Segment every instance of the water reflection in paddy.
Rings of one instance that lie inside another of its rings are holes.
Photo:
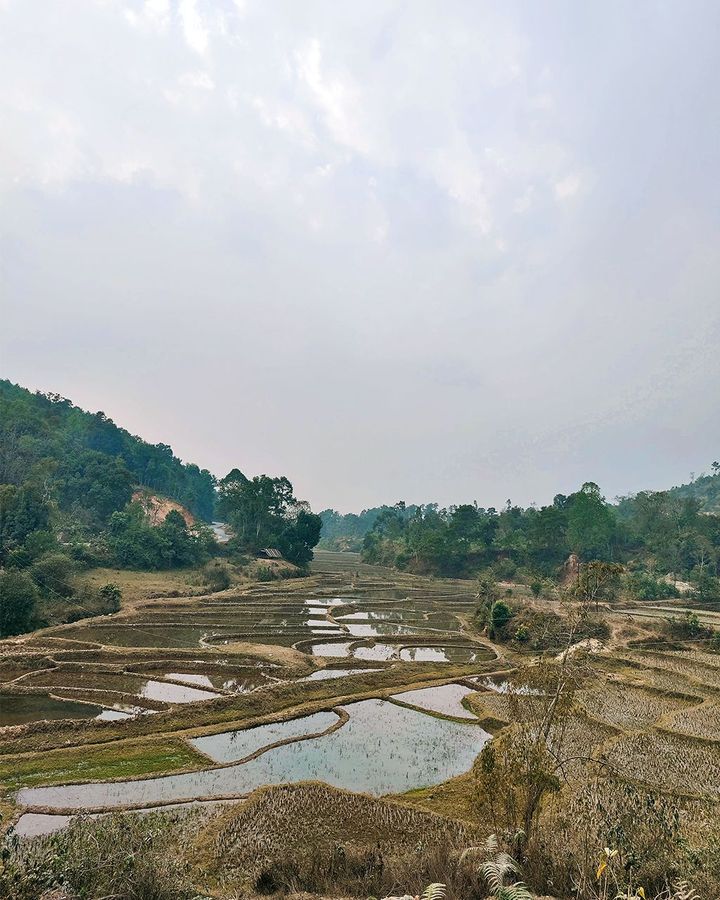
[[[349,655],[350,642],[332,642],[330,643],[320,643],[312,645],[311,652],[313,655],[327,657],[345,657]]]
[[[400,653],[400,658],[405,661],[424,662],[443,662],[459,664],[469,664],[493,658],[494,654],[490,649],[447,645],[430,647],[426,646],[416,646],[403,648]]]
[[[18,793],[19,803],[59,809],[107,808],[136,804],[150,804],[198,797],[213,798],[246,793],[262,785],[313,780],[319,780],[338,787],[380,795],[399,792],[439,783],[468,770],[490,735],[478,726],[429,717],[423,713],[380,700],[367,700],[345,706],[350,716],[349,722],[329,735],[277,747],[246,763],[219,769],[125,782],[97,783],[24,789]]]
[[[189,703],[216,698],[222,695],[212,691],[203,690],[193,687],[179,685],[167,682],[149,680],[140,688],[139,697],[170,703]]]
[[[360,646],[356,648],[353,653],[354,658],[366,661],[386,661],[397,657],[398,649],[396,645],[376,642],[373,646]]]
[[[298,681],[311,681],[324,680],[338,678],[357,674],[381,671],[380,669],[376,668],[332,669],[327,668],[318,670],[305,677],[298,679]]]
[[[338,722],[339,716],[330,710],[295,719],[259,726],[253,728],[201,737],[190,741],[192,745],[218,763],[233,762],[245,758],[261,748],[282,740],[300,737],[310,734],[319,734]]]
[[[418,630],[407,626],[395,623],[377,623],[373,624],[352,622],[346,626],[349,634],[356,637],[365,637],[386,636],[402,634],[412,634]]]
[[[220,674],[214,674],[210,675],[190,673],[165,673],[164,678],[174,681],[179,681],[202,688],[207,688],[214,690],[230,691],[236,693],[247,693],[258,687],[270,684],[274,681],[261,671],[248,671],[240,675]]]
[[[57,700],[45,695],[17,694],[0,694],[0,727],[23,724],[40,720],[82,718],[95,718],[102,714],[102,707],[97,705],[68,701]]]
[[[393,696],[393,698],[418,707],[456,717],[470,719],[475,719],[475,715],[462,705],[462,700],[470,694],[475,693],[472,689],[458,684],[451,683],[443,685],[404,692]]]

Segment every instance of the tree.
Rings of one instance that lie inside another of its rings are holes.
[[[305,567],[313,559],[313,548],[319,541],[322,524],[320,516],[302,508],[298,513],[296,519],[287,524],[278,541],[279,548],[286,559],[301,567]]]
[[[276,542],[290,512],[297,504],[290,481],[286,477],[273,478],[263,474],[249,479],[237,469],[233,469],[218,485],[218,511],[232,526],[238,543],[245,548],[255,551]]]
[[[610,555],[612,541],[615,529],[615,521],[612,513],[601,494],[598,485],[593,482],[586,482],[578,492],[572,495],[567,501],[568,517],[567,539],[571,550],[582,557],[593,556],[597,558],[606,558]]]
[[[307,503],[300,501],[294,496],[292,483],[285,477],[272,477],[261,475],[248,479],[239,469],[233,469],[219,484],[218,511],[232,526],[235,536],[234,543],[238,548],[255,552],[266,547],[277,547],[288,560],[304,568],[312,558],[312,548],[319,542],[322,525],[321,518],[311,512]]]
[[[104,584],[99,590],[99,596],[103,602],[108,613],[114,613],[119,611],[121,607],[122,592],[119,586],[115,583],[111,583]]]
[[[493,637],[498,631],[502,631],[511,619],[513,614],[509,606],[503,600],[497,600],[492,606],[490,616],[490,636]]]
[[[93,450],[88,450],[65,461],[59,472],[61,502],[67,506],[77,504],[91,511],[104,523],[114,510],[122,509],[131,499],[132,493],[133,477],[120,457],[112,457]]]
[[[38,596],[38,592],[31,578],[25,573],[12,570],[0,571],[0,638],[22,633],[29,630]]]
[[[594,603],[597,611],[601,599],[611,600],[616,597],[620,586],[620,577],[624,569],[620,564],[604,562],[598,559],[585,564],[581,564],[577,581],[573,589],[576,597],[584,603]]]

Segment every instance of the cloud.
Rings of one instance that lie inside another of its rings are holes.
[[[33,386],[60,391],[215,470],[286,471],[315,505],[360,506],[385,500],[542,500],[592,477],[611,495],[631,488],[645,471],[662,484],[702,467],[720,438],[720,420],[708,414],[720,375],[711,350],[719,316],[716,298],[720,192],[713,174],[718,88],[712,37],[720,12],[702,0],[692,17],[651,6],[605,8],[599,18],[579,6],[402,2],[356,4],[202,0],[46,0],[41,18],[29,3],[0,3],[0,305],[0,348],[6,374]],[[644,440],[660,417],[688,436],[686,456]]]

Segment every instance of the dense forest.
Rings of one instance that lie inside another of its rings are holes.
[[[497,578],[513,578],[519,571],[530,576],[557,578],[571,553],[586,562],[594,560],[624,565],[637,596],[651,599],[661,596],[671,589],[664,577],[671,574],[673,579],[689,579],[702,599],[720,599],[720,516],[706,508],[702,498],[720,495],[720,475],[716,474],[695,481],[702,493],[696,494],[691,485],[666,491],[644,492],[620,499],[616,504],[607,503],[598,486],[590,481],[573,494],[556,496],[550,506],[521,508],[510,503],[501,510],[466,504],[440,510],[436,504],[409,508],[402,503],[380,510],[362,541],[363,558],[368,562],[389,565],[411,572],[458,576],[471,576],[491,567]],[[336,524],[335,540],[340,542],[342,521]]]
[[[385,505],[364,510],[358,514],[353,513],[342,514],[335,510],[329,509],[322,510],[319,514],[322,524],[321,538],[319,546],[324,549],[333,550],[358,551],[362,549],[363,540],[366,534],[371,531],[377,519],[383,514],[390,510],[406,519],[413,517],[418,512],[419,506],[399,504],[394,507]]]
[[[79,409],[68,400],[55,394],[33,393],[6,380],[0,380],[0,484],[22,485],[29,482],[41,486],[46,496],[51,494],[62,510],[71,510],[87,521],[104,521],[112,511],[123,508],[130,498],[135,484],[177,500],[203,521],[211,521],[215,496],[215,480],[211,474],[195,465],[182,463],[165,444],[152,445],[118,426],[101,411],[94,414]]]

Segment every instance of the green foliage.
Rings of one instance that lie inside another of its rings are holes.
[[[99,596],[106,605],[108,613],[118,612],[121,606],[122,592],[119,586],[114,583],[107,583],[99,589]]]
[[[419,574],[438,574],[448,576],[465,576],[490,565],[497,579],[514,578],[520,565],[542,575],[554,575],[572,550],[606,559],[615,551],[621,535],[612,509],[601,496],[596,484],[587,483],[575,494],[565,497],[558,495],[550,507],[522,509],[509,503],[500,513],[495,508],[483,509],[472,503],[440,510],[435,504],[409,508],[401,503],[382,509],[363,541],[363,558],[370,563],[393,564]]]
[[[690,579],[693,586],[693,597],[701,602],[717,602],[720,598],[720,580],[707,569],[702,568],[693,570],[690,575]]]
[[[503,600],[498,600],[491,606],[490,621],[490,631],[492,636],[499,632],[502,632],[511,619],[513,614],[509,606]]]
[[[0,571],[0,637],[5,637],[22,633],[29,630],[38,597],[37,589],[32,579],[24,572],[10,570]]]
[[[490,835],[482,846],[469,848],[464,852],[463,857],[481,854],[485,859],[480,865],[480,872],[491,893],[489,899],[496,900],[533,900],[532,894],[524,883],[515,879],[520,875],[520,867],[514,858],[507,853],[499,850],[498,841],[496,835]]]
[[[332,509],[325,509],[319,513],[322,523],[321,538],[319,544],[323,549],[338,550],[349,550],[358,551],[362,549],[364,538],[372,529],[379,517],[399,508],[384,506],[367,509],[358,514],[351,513],[344,515]],[[412,505],[406,507],[403,503],[401,515],[404,519],[410,519],[416,512],[419,507]]]
[[[102,412],[92,414],[76,408],[69,400],[53,394],[32,393],[6,380],[0,380],[0,492],[6,484],[34,492],[24,522],[16,524],[15,529],[24,528],[27,533],[47,527],[47,512],[43,524],[41,506],[48,500],[56,501],[60,508],[83,511],[90,521],[104,522],[112,512],[123,508],[130,498],[132,485],[136,484],[166,495],[186,506],[197,516],[208,521],[212,518],[215,498],[214,480],[210,473],[191,464],[184,464],[174,456],[170,447],[163,444],[151,445],[116,425]],[[0,524],[0,548],[3,542],[3,530]]]
[[[0,565],[7,561],[12,553],[21,551],[32,535],[39,533],[47,533],[50,516],[50,507],[44,497],[41,486],[34,482],[26,482],[19,484],[0,484]]]
[[[189,529],[182,515],[175,510],[170,511],[163,522],[155,528],[149,524],[140,505],[132,502],[123,512],[114,512],[110,518],[108,542],[114,556],[121,566],[146,570],[174,568],[197,565],[207,560],[211,552],[212,539],[204,528]]]
[[[76,563],[64,553],[56,552],[50,552],[42,555],[31,567],[31,575],[39,588],[47,593],[63,597],[69,597],[73,592],[73,579],[77,569]]]
[[[703,625],[696,613],[688,611],[681,617],[672,617],[666,621],[670,636],[681,640],[704,639],[710,640],[714,639],[716,635],[712,627]]]
[[[676,590],[670,583],[658,579],[651,573],[644,571],[636,571],[629,574],[625,580],[625,586],[629,594],[636,600],[653,601],[669,598],[678,595]]]
[[[235,536],[232,543],[237,550],[255,553],[264,548],[277,548],[286,559],[302,567],[306,566],[312,558],[312,548],[318,543],[322,524],[320,517],[310,511],[308,504],[295,498],[292,485],[286,477],[255,476],[250,480],[237,469],[233,469],[218,485],[218,511],[231,525]]]
[[[586,482],[578,492],[569,497],[566,504],[567,514],[567,541],[571,550],[582,557],[592,557],[602,559],[608,558],[614,536],[615,524],[614,516],[601,494],[598,485],[593,482]]]
[[[695,570],[698,600],[720,600],[720,582],[710,580],[720,575],[720,504],[720,473],[712,476],[716,502],[709,513],[699,499],[679,489],[665,492],[643,492],[620,500],[615,506],[607,503],[596,484],[588,481],[576,492],[567,496],[558,494],[550,505],[523,509],[509,502],[502,510],[484,509],[472,503],[440,510],[436,504],[408,507],[403,503],[377,509],[364,519],[363,529],[373,522],[362,541],[362,558],[369,563],[393,566],[418,574],[435,574],[454,577],[471,577],[481,570],[491,569],[497,580],[512,580],[523,570],[532,572],[531,591],[539,597],[544,579],[557,578],[571,553],[576,553],[582,562],[631,563],[639,574],[628,580],[628,588],[637,599],[656,599],[672,595],[672,587],[647,573],[651,570],[686,578]],[[347,518],[324,512],[331,533],[335,535]]]

